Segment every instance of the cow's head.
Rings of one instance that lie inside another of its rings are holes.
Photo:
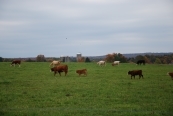
[[[132,72],[133,71],[128,71],[128,75],[130,75]]]
[[[54,70],[54,68],[52,68],[51,67],[50,72],[53,72]]]

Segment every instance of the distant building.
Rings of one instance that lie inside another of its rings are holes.
[[[77,53],[76,59],[78,63],[79,62],[80,62],[82,58],[82,54],[81,53]]]
[[[70,62],[70,57],[68,56],[60,56],[60,61],[63,62]]]

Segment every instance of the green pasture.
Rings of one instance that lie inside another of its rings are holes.
[[[66,77],[63,72],[61,78],[58,73],[55,77],[51,71],[50,73],[49,62],[22,62],[21,67],[10,67],[10,62],[2,62],[0,65],[0,116],[32,116],[36,115],[43,116],[116,116],[147,116],[151,115],[158,116],[169,116],[173,115],[173,81],[166,73],[173,70],[173,65],[165,65],[149,64],[138,66],[134,64],[126,63],[122,63],[118,66],[113,67],[108,62],[105,67],[101,67],[94,63],[66,63],[70,69]],[[131,79],[127,72],[136,69],[140,69],[143,71],[144,79],[140,79],[137,75],[135,79]],[[88,70],[88,76],[79,76],[75,72],[75,70],[85,68]]]

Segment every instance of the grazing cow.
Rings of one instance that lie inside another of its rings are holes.
[[[137,63],[137,65],[141,65],[141,64],[145,65],[145,60],[138,60]]]
[[[87,69],[82,69],[80,70],[76,70],[76,73],[80,74],[79,75],[80,77],[81,74],[85,74],[83,75],[87,76]]]
[[[173,81],[173,72],[168,72],[167,75],[171,76],[171,77]]]
[[[120,61],[114,61],[112,64],[112,66],[119,65]]]
[[[131,80],[133,75],[135,80],[135,75],[139,75],[139,80],[142,76],[143,79],[142,70],[133,70],[131,71],[130,72],[129,70],[128,75],[131,75]]]
[[[65,77],[68,72],[68,66],[66,65],[60,65],[52,68],[51,69],[52,73],[54,70],[54,76],[55,76],[57,72],[58,72],[61,77],[61,72],[65,72]]]
[[[14,65],[15,67],[16,63],[20,68],[21,60],[13,60],[11,64],[12,67]]]
[[[100,61],[96,63],[100,66],[104,65],[105,67],[106,63],[105,61]]]
[[[50,67],[53,66],[54,67],[59,65],[60,63],[60,61],[53,61],[50,63]]]

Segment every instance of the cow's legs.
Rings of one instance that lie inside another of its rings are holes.
[[[58,71],[58,72],[61,77],[61,72]]]
[[[65,77],[67,73],[65,70]]]
[[[56,75],[56,71],[54,71],[54,77]]]
[[[139,80],[142,76],[143,79],[143,75],[139,75]]]

